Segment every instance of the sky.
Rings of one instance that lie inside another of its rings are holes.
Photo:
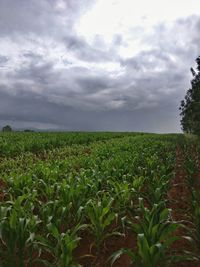
[[[17,129],[34,128],[45,130],[102,131],[139,131],[165,133],[181,131],[180,124],[179,109],[180,103],[190,86],[191,75],[190,68],[195,66],[195,60],[200,54],[200,4],[199,0],[184,1],[180,0],[139,0],[0,0],[0,128],[7,124]]]

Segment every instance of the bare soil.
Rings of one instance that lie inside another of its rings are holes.
[[[0,202],[3,202],[5,198],[5,194],[4,190],[7,188],[7,184],[1,179],[0,180]]]
[[[87,234],[83,236],[80,245],[76,251],[75,254],[77,258],[79,263],[84,267],[110,267],[110,261],[108,261],[109,257],[115,252],[122,248],[128,248],[132,249],[136,247],[136,237],[131,232],[127,232],[124,237],[122,236],[114,236],[106,240],[99,253],[93,247],[91,250],[91,245],[93,241],[90,235]],[[130,258],[126,255],[122,255],[113,265],[113,267],[124,267],[129,266],[130,262]]]
[[[171,188],[168,193],[169,206],[168,207],[172,209],[172,218],[176,221],[181,223],[186,226],[191,227],[190,222],[192,221],[191,202],[191,197],[187,182],[187,175],[184,169],[184,160],[183,153],[180,147],[177,147],[176,157],[175,176],[171,183]],[[181,236],[188,236],[189,234],[185,227],[179,227],[173,235],[178,236],[181,238],[175,242],[172,246],[171,250],[176,252],[176,254],[181,254],[185,251],[193,252],[193,248],[190,242]],[[177,263],[172,266],[181,267],[193,267],[198,266],[197,262],[187,261]]]

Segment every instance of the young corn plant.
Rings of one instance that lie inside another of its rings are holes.
[[[16,206],[2,206],[0,209],[0,243],[2,243],[2,250],[0,251],[0,255],[2,267],[8,267],[12,266],[23,267],[27,266],[32,266],[33,259],[32,254],[34,246],[35,235],[38,229],[38,225],[42,222],[39,220],[37,216],[29,216],[23,215],[23,210],[16,209]]]
[[[188,187],[190,191],[191,195],[191,204],[192,210],[191,208],[192,214],[192,222],[190,222],[191,227],[186,227],[189,233],[190,233],[190,237],[185,238],[190,240],[194,248],[194,253],[190,254],[193,255],[197,258],[198,262],[200,262],[200,258],[199,254],[200,250],[200,194],[198,189],[199,183],[198,178],[197,180],[197,175],[199,171],[198,159],[198,155],[191,157],[191,152],[189,153],[188,154],[190,147],[186,147],[185,150],[186,154],[185,161],[185,166],[187,174],[187,177]],[[193,147],[191,151],[194,151]]]
[[[195,243],[195,247],[200,251],[200,205],[199,200],[200,202],[200,197],[199,192],[198,192],[193,189],[192,194],[192,202],[193,218],[194,228],[192,230],[192,236]]]
[[[111,181],[109,185],[111,188],[112,195],[114,196],[114,206],[116,211],[120,212],[120,215],[125,215],[128,207],[130,206],[133,198],[133,193],[131,189],[130,191],[130,184],[127,182],[122,183],[117,181]]]
[[[71,213],[72,207],[72,202],[63,202],[62,196],[60,199],[56,199],[53,201],[49,201],[41,206],[39,211],[39,215],[42,221],[42,223],[44,227],[50,223],[52,223],[60,230],[58,231],[64,232],[68,229],[77,224],[82,220],[82,214],[84,209],[81,205],[79,208],[76,212],[76,217],[72,215],[72,211]]]
[[[39,246],[43,249],[50,254],[53,259],[50,261],[43,259],[37,260],[42,263],[49,267],[53,266],[60,267],[81,267],[75,260],[73,254],[73,253],[75,249],[78,245],[81,238],[78,235],[79,231],[80,231],[86,228],[86,225],[82,225],[80,224],[76,225],[73,229],[69,229],[65,232],[60,232],[60,231],[55,224],[51,223],[47,224],[48,232],[45,237],[43,236],[39,236],[37,237],[38,241],[38,246]]]
[[[80,214],[87,201],[85,194],[86,191],[84,186],[79,182],[79,178],[75,179],[76,178],[72,177],[66,182],[65,180],[61,182],[58,190],[59,200],[59,206],[64,208],[68,214],[68,222],[73,225],[79,222],[80,220]],[[70,226],[69,223],[68,226]]]
[[[199,192],[197,191],[193,188],[191,191],[192,201],[192,222],[190,222],[190,227],[186,227],[187,231],[188,229],[189,236],[185,236],[186,239],[190,241],[193,246],[194,250],[191,254],[191,252],[187,252],[192,256],[199,262],[200,262],[200,258],[199,254],[200,250],[200,206],[199,202],[200,198]]]
[[[159,178],[157,177],[148,179],[147,187],[146,192],[145,192],[142,194],[145,199],[147,200],[151,207],[155,203],[159,203],[164,201],[166,197],[167,192],[169,188],[169,177],[168,177],[164,175]]]
[[[103,196],[101,200],[92,200],[88,201],[87,205],[85,208],[87,218],[88,216],[89,222],[89,229],[95,239],[95,243],[91,245],[95,245],[97,249],[97,252],[99,252],[101,246],[105,240],[108,236],[120,234],[116,231],[111,229],[110,230],[109,232],[109,225],[110,227],[116,218],[117,220],[117,215],[113,210],[112,212],[112,207],[113,199],[108,198],[108,196],[104,195]]]
[[[130,257],[131,261],[131,266],[143,267],[147,267],[168,266],[173,260],[178,260],[178,256],[167,254],[169,247],[179,238],[176,236],[171,236],[177,228],[178,224],[170,220],[170,210],[165,207],[163,202],[158,203],[153,205],[151,209],[144,207],[143,199],[141,197],[139,200],[139,209],[140,215],[135,218],[139,223],[129,222],[130,227],[137,235],[137,250],[132,250],[125,248],[123,248],[115,253],[111,257],[112,261],[111,262],[112,265],[122,254],[126,254]]]
[[[196,180],[196,175],[198,172],[198,163],[192,158],[187,155],[186,157],[185,164],[186,168],[187,176],[188,179],[187,179],[189,187],[190,188],[196,187],[195,186],[197,181]]]

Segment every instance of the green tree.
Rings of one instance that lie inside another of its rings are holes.
[[[11,126],[9,125],[7,125],[3,127],[2,130],[4,132],[11,132],[12,130]]]
[[[180,109],[181,111],[180,116],[181,114],[181,123],[182,129],[184,132],[196,134],[196,135],[200,135],[200,56],[196,59],[197,67],[197,71],[195,71],[192,67],[191,69],[191,73],[192,71],[193,78],[191,81],[191,87],[187,92],[184,100],[181,101]]]

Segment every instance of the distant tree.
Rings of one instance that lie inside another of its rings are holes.
[[[4,132],[11,132],[12,130],[11,126],[7,125],[3,127],[2,130]]]
[[[180,116],[181,114],[181,124],[183,132],[192,133],[200,136],[200,56],[196,59],[197,67],[197,71],[195,71],[192,67],[191,69],[191,73],[192,71],[193,78],[191,81],[191,87],[187,92],[184,100],[181,101],[180,109],[181,111]]]

